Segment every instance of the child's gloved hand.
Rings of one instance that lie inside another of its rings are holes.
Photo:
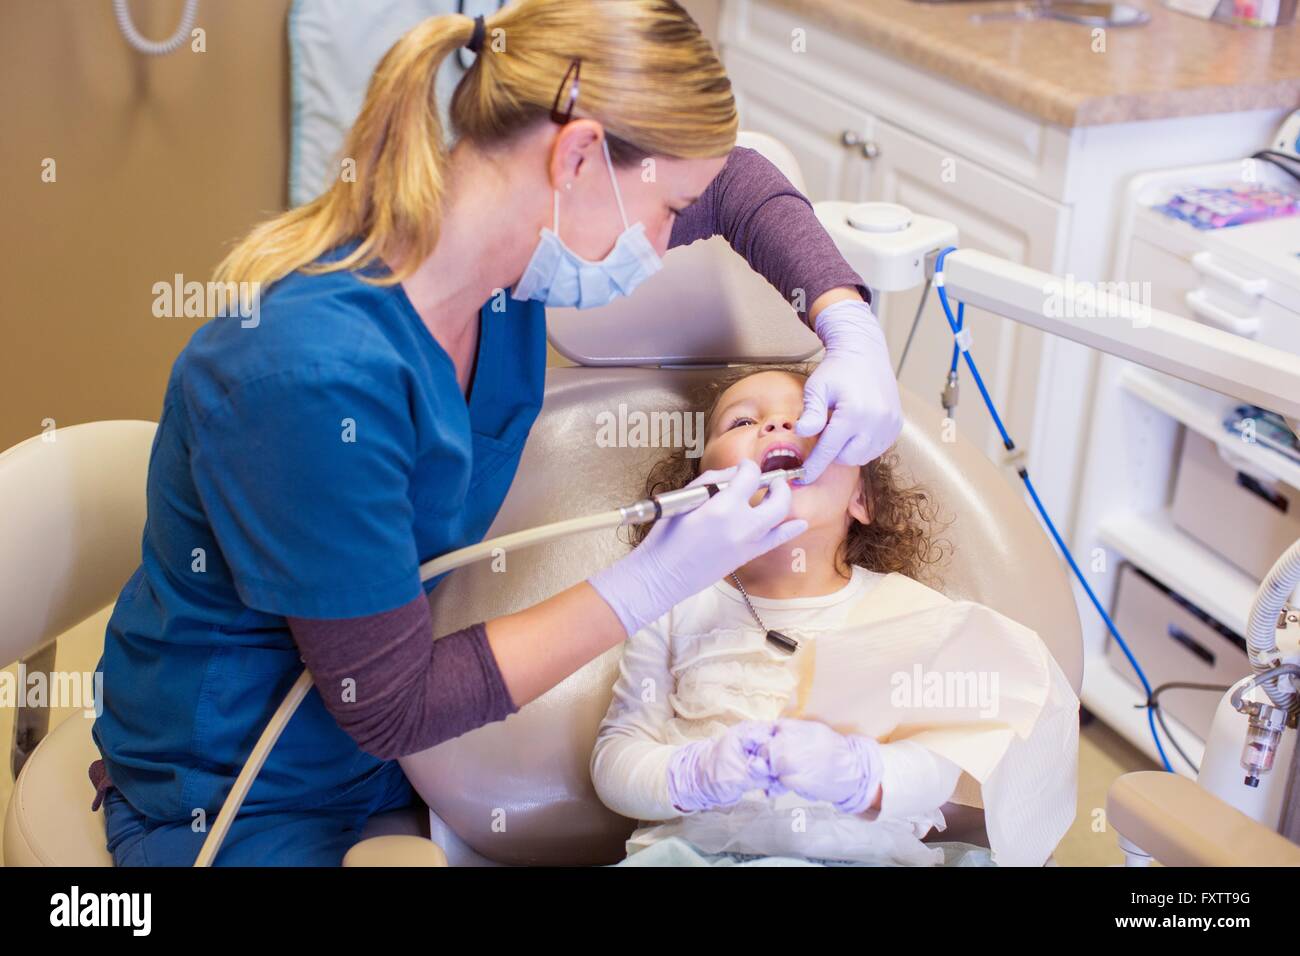
[[[748,791],[765,787],[770,781],[767,750],[774,728],[773,722],[748,721],[731,726],[722,735],[680,746],[670,760],[668,775],[668,792],[673,805],[684,813],[733,805]]]
[[[759,487],[760,467],[749,459],[734,468],[704,472],[689,485],[730,480],[730,484],[692,512],[658,520],[643,542],[629,554],[594,575],[588,580],[619,618],[630,636],[681,602],[748,562],[799,535],[808,528],[806,519],[786,520],[793,496],[784,478],[773,481],[766,496],[754,507],[748,503]]]
[[[901,433],[903,419],[897,381],[891,365],[885,336],[868,304],[856,299],[838,301],[824,308],[815,319],[816,332],[826,346],[826,355],[805,384],[805,410],[796,424],[796,434],[804,436],[821,435],[804,465],[806,472],[802,483],[813,483],[832,462],[860,467],[883,454]]]
[[[855,735],[842,735],[823,723],[796,719],[780,719],[775,722],[774,735],[766,742],[771,774],[780,786],[769,789],[769,795],[774,795],[781,789],[794,791],[806,799],[829,802],[845,813],[861,813],[873,804],[882,779],[883,767],[879,743],[872,738]]]

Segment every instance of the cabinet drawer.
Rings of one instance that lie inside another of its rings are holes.
[[[1171,681],[1230,685],[1250,672],[1242,638],[1133,566],[1127,563],[1121,566],[1113,616],[1118,629],[1142,667],[1153,689]],[[1222,694],[1211,691],[1171,689],[1159,695],[1160,707],[1205,739]],[[1117,643],[1108,637],[1105,655],[1114,670],[1140,690],[1137,677]]]
[[[1128,281],[1148,283],[1152,305],[1156,308],[1278,348],[1300,354],[1300,314],[1270,298],[1242,294],[1251,281],[1231,264],[1207,250],[1195,248],[1169,249],[1136,234],[1131,242],[1125,274]]]
[[[874,138],[879,150],[870,179],[871,199],[896,203],[951,222],[958,228],[960,248],[975,249],[1049,272],[1057,271],[1057,251],[1070,218],[1068,208],[883,120],[876,123]],[[1039,471],[1037,417],[1041,409],[1040,381],[1045,349],[1052,346],[1043,332],[975,308],[966,309],[966,320],[975,342],[972,350],[984,379],[1018,445],[1031,455],[1031,470]],[[909,351],[899,382],[926,398],[938,397],[952,352],[952,335],[936,296],[932,291]],[[962,431],[996,462],[1005,454],[1001,439],[965,369],[958,417]],[[923,289],[918,288],[883,295],[877,308],[896,361],[902,354]],[[1045,387],[1071,389],[1076,385],[1060,376]],[[1007,471],[1013,485],[1019,481]]]
[[[1258,580],[1263,580],[1277,559],[1300,535],[1300,490],[1282,482],[1238,468],[1224,460],[1215,444],[1203,436],[1188,430],[1185,437],[1171,509],[1171,517],[1181,528]]]

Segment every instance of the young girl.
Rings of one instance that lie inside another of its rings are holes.
[[[811,485],[794,485],[790,517],[808,521],[804,534],[740,568],[629,638],[590,765],[600,799],[616,812],[643,822],[627,843],[630,865],[858,864],[1044,864],[1074,817],[1078,700],[1038,636],[984,607],[950,600],[918,580],[932,577],[946,549],[933,535],[936,508],[925,490],[902,485],[889,453],[861,468],[833,464]],[[753,462],[764,471],[800,466],[816,439],[795,436],[808,366],[734,370],[711,386],[704,454],[695,460],[679,452],[656,466],[646,483],[648,495],[683,486],[703,472]],[[1001,658],[990,670],[1009,684],[974,711],[940,699],[925,719],[894,697],[906,670],[971,654]],[[847,698],[856,734],[803,715],[841,676],[816,667],[819,640],[825,661],[837,633],[868,648],[866,675],[854,675]],[[921,838],[946,826],[941,807],[951,801],[983,808],[991,850],[962,843],[923,843]]]

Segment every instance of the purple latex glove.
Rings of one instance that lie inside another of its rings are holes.
[[[675,606],[748,562],[803,533],[808,526],[804,519],[785,520],[790,508],[792,494],[784,477],[774,480],[762,501],[752,508],[748,502],[758,489],[760,470],[757,464],[747,459],[734,468],[703,472],[690,485],[728,480],[732,483],[694,511],[658,521],[642,543],[631,553],[593,575],[588,581],[617,615],[630,636]]]
[[[897,382],[891,365],[885,336],[869,306],[860,300],[840,300],[824,308],[816,317],[815,327],[826,348],[825,357],[805,383],[804,410],[795,427],[796,435],[821,435],[804,464],[806,473],[801,483],[813,483],[832,462],[859,467],[875,459],[888,449],[900,434],[903,420]]]
[[[770,771],[779,785],[768,788],[769,797],[785,790],[792,790],[806,799],[829,802],[844,813],[861,813],[873,804],[883,776],[883,763],[878,742],[871,738],[857,735],[842,735],[823,723],[796,719],[778,719],[767,749]]]
[[[668,789],[671,803],[684,813],[733,805],[748,791],[765,787],[770,781],[767,745],[774,731],[773,722],[748,721],[731,726],[722,734],[678,747],[670,760],[668,772]]]

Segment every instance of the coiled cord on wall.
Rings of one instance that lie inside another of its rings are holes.
[[[180,22],[173,34],[168,39],[161,41],[150,40],[142,35],[135,26],[132,19],[127,0],[113,0],[113,10],[120,30],[127,41],[135,50],[146,55],[159,56],[170,54],[180,48],[189,37],[196,20],[199,0],[186,0],[181,16]]]

